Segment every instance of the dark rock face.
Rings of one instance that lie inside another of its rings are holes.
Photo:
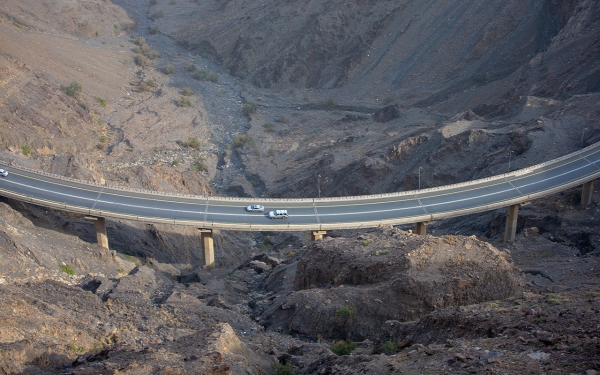
[[[397,105],[390,105],[392,106],[387,106],[381,109],[374,113],[373,118],[374,121],[383,123],[388,122],[395,119],[400,117],[400,114],[399,109]]]

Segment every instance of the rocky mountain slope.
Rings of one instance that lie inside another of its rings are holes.
[[[462,0],[407,1],[246,1],[126,0],[77,2],[66,0],[24,1],[6,0],[0,6],[0,159],[57,174],[98,182],[179,193],[280,197],[334,196],[388,192],[434,186],[492,176],[547,160],[600,141],[598,99],[600,4],[591,0],[466,1]],[[581,208],[578,189],[537,201],[521,210],[516,243],[501,244],[504,210],[437,222],[428,228],[435,236],[416,237],[408,227],[329,233],[323,241],[311,243],[306,233],[217,233],[215,269],[203,269],[198,232],[189,228],[108,222],[111,251],[96,247],[92,226],[81,217],[3,199],[0,205],[0,374],[192,374],[510,373],[593,374],[600,370],[597,318],[600,294],[597,264],[600,218],[597,204]],[[339,355],[355,346],[351,356]]]

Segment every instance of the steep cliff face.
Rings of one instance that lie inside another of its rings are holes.
[[[222,2],[192,4],[179,8],[157,5],[166,17],[157,21],[164,30],[189,48],[212,56],[221,62],[231,74],[244,78],[261,87],[288,87],[322,89],[350,87],[355,96],[371,95],[429,105],[457,95],[467,89],[507,79],[514,80],[513,74],[523,68],[529,73],[536,60],[546,58],[555,62],[546,71],[571,71],[571,75],[593,74],[593,66],[598,52],[593,43],[597,36],[598,2],[570,0],[488,1],[484,2],[460,0],[410,1],[303,1],[292,5],[285,1],[271,0],[257,6],[236,0]],[[565,56],[563,49],[574,44],[583,51],[584,67],[573,69],[573,61],[553,59],[554,54]],[[571,86],[572,93],[595,88],[593,81],[590,87]],[[176,25],[167,19],[182,17],[187,21]],[[560,91],[565,88],[548,81],[548,86]],[[523,90],[534,85],[527,80]]]

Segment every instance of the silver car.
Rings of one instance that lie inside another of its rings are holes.
[[[5,169],[0,169],[0,176],[7,177],[8,175],[8,171],[4,170]]]
[[[287,210],[277,210],[273,211],[270,211],[268,215],[269,218],[272,219],[285,219],[289,217]]]
[[[264,212],[264,206],[260,205],[249,205],[251,206],[246,207],[246,211],[251,212]]]

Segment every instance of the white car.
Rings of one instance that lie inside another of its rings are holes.
[[[271,219],[285,219],[289,217],[287,210],[277,210],[269,212],[268,217]]]
[[[4,177],[7,177],[8,175],[8,171],[4,170],[5,169],[0,169],[0,175]]]
[[[251,212],[264,212],[264,206],[260,205],[249,205],[251,206],[246,207],[246,211]]]

